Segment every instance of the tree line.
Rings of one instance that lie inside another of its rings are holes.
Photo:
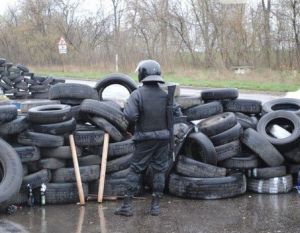
[[[0,19],[0,56],[5,57],[12,61],[22,62],[31,65],[49,66],[61,64],[63,58],[66,64],[78,66],[95,66],[105,69],[113,69],[117,53],[118,59],[118,65],[122,70],[131,69],[140,59],[151,58],[157,60],[170,69],[178,67],[209,68],[230,68],[234,66],[250,66],[255,68],[300,69],[300,0],[260,0],[258,6],[253,8],[246,4],[223,4],[216,0],[109,0],[112,7],[108,12],[104,4],[100,4],[96,12],[92,14],[81,14],[80,0],[19,0],[15,7],[10,7]],[[57,43],[62,35],[68,43],[68,54],[64,57],[58,54]]]

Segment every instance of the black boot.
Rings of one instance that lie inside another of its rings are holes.
[[[152,199],[150,213],[153,216],[158,216],[160,213],[160,201],[161,195],[155,194],[153,194]]]
[[[114,212],[115,215],[120,215],[124,216],[129,217],[133,215],[132,206],[132,197],[130,196],[125,196],[121,207]]]

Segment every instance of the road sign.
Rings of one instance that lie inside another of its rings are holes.
[[[62,37],[61,37],[58,43],[58,46],[59,54],[66,54],[67,52],[67,44],[64,38]]]

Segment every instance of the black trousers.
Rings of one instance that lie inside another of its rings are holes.
[[[163,193],[165,185],[165,174],[168,168],[169,162],[169,152],[168,154],[169,146],[169,140],[148,140],[146,141],[136,141],[135,144],[135,152],[134,152],[130,168],[130,171],[127,177],[127,195],[132,196],[137,191],[138,183],[140,178],[140,174],[144,172],[150,165],[153,170],[153,192],[156,194],[161,196]]]

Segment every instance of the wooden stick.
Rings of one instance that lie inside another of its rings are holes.
[[[99,181],[98,198],[98,203],[102,203],[103,199],[104,187],[105,178],[106,168],[107,158],[108,152],[109,138],[109,134],[105,133],[104,136],[103,150],[102,153],[101,169]]]
[[[81,178],[80,171],[78,163],[77,154],[74,138],[73,134],[69,135],[69,139],[72,153],[73,165],[74,167],[76,180],[79,197],[80,201],[80,205],[85,205],[85,202],[83,188]]]

